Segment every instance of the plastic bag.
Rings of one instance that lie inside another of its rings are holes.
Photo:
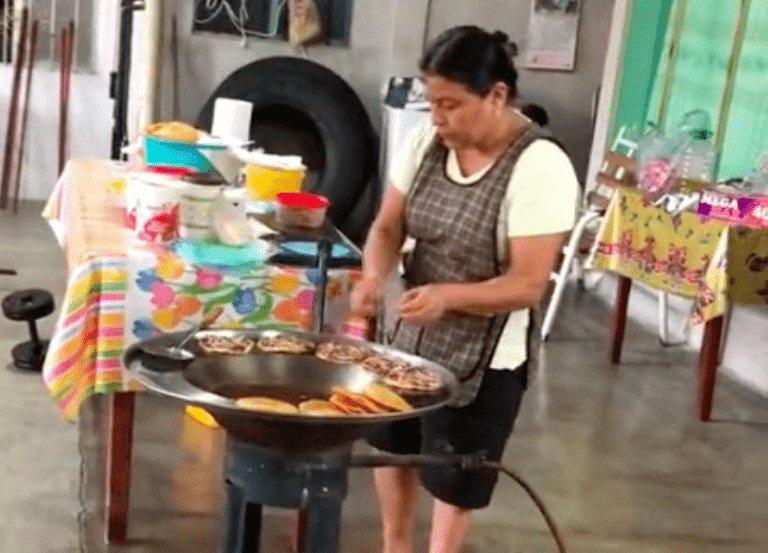
[[[671,175],[675,160],[676,141],[670,140],[658,131],[654,126],[638,140],[637,159],[637,177],[638,187],[646,200],[655,201],[669,191],[671,183]]]
[[[709,136],[710,116],[705,110],[697,109],[685,113],[675,127],[665,135],[651,123],[647,123],[650,129],[638,140],[637,163],[638,172],[637,177],[638,186],[646,200],[654,202],[666,194],[675,192],[675,182],[681,175],[681,170],[691,164],[690,151],[692,146],[702,135]]]
[[[254,239],[253,231],[244,212],[236,207],[225,197],[223,193],[220,193],[211,205],[210,211],[211,225],[219,241],[224,244],[237,246],[241,246],[253,241]]]

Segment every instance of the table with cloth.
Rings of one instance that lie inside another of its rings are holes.
[[[107,538],[118,542],[126,536],[134,396],[142,388],[124,369],[121,362],[122,351],[133,343],[161,333],[191,329],[209,309],[219,306],[223,311],[213,326],[226,328],[259,327],[313,330],[313,314],[318,284],[324,281],[317,268],[256,264],[229,269],[198,264],[172,246],[140,245],[129,239],[124,224],[126,164],[104,160],[73,160],[67,165],[42,214],[48,220],[65,253],[68,273],[67,285],[61,309],[44,364],[44,380],[64,417],[74,421],[84,400],[91,394],[110,394],[106,494]],[[328,269],[324,286],[324,333],[344,333],[344,320],[348,310],[350,290],[360,271],[353,269]]]
[[[694,300],[693,324],[705,324],[698,371],[698,415],[701,420],[709,420],[719,355],[724,313],[729,303],[752,304],[768,304],[768,230],[732,225],[724,221],[705,217],[686,211],[673,216],[645,201],[638,191],[619,187],[609,206],[597,237],[591,265],[593,269],[610,271],[619,274],[618,290],[614,308],[611,359],[614,364],[620,361],[628,300],[632,281],[637,280],[653,287],[686,297]]]

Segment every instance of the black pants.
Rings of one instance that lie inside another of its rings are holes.
[[[445,407],[421,418],[395,422],[378,430],[367,438],[368,443],[377,449],[398,454],[472,454],[484,452],[489,460],[500,461],[516,419],[527,382],[527,362],[513,371],[487,369],[476,399],[469,405],[459,408]],[[422,485],[435,497],[446,503],[466,509],[479,509],[489,505],[499,474],[492,470],[467,471],[456,468],[426,467],[419,470]]]

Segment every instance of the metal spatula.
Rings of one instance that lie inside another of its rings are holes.
[[[160,354],[174,360],[187,361],[195,356],[187,350],[182,349],[195,334],[213,324],[218,317],[222,314],[224,310],[222,306],[215,306],[205,314],[199,323],[193,327],[183,339],[176,345],[163,347],[161,352],[150,352],[154,354]]]

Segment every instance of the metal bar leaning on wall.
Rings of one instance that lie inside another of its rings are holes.
[[[674,21],[670,49],[667,53],[667,59],[663,74],[663,81],[661,99],[659,103],[657,115],[656,119],[658,128],[663,130],[666,123],[668,106],[674,81],[675,69],[679,51],[679,44],[685,19],[685,15],[687,4],[687,0],[676,0],[673,5]]]
[[[23,157],[23,150],[29,99],[31,86],[32,72],[34,65],[39,25],[39,20],[33,20],[23,56],[24,66],[21,74],[20,101],[16,124],[16,145],[14,160],[13,180],[9,183],[13,186],[13,211],[15,215],[18,211],[18,207]]]
[[[21,18],[19,44],[14,61],[14,71],[8,117],[6,139],[4,151],[3,162],[0,186],[0,209],[5,209],[8,205],[8,197],[11,180],[12,161],[14,150],[17,113],[19,105],[19,98],[21,79],[21,75],[23,67],[23,57],[21,53],[24,47],[26,40],[26,34],[29,14],[27,9],[23,8]]]
[[[752,0],[738,0],[738,14],[733,32],[726,74],[721,95],[715,128],[714,144],[718,155],[718,163],[715,169],[719,170],[719,156],[723,146],[727,129],[729,115],[733,97],[733,93],[741,52],[745,37],[748,17]]]
[[[58,160],[58,175],[62,173],[67,160],[67,154],[68,108],[71,85],[71,79],[73,63],[74,45],[74,21],[70,21],[69,25],[62,30],[60,38],[59,50],[60,62],[60,73],[59,82],[60,86],[59,123]]]

